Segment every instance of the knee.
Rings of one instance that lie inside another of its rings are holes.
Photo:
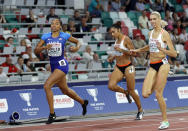
[[[108,86],[109,90],[114,91],[115,88],[115,84],[111,83],[109,83]]]
[[[151,91],[149,90],[142,90],[142,95],[144,98],[148,98],[151,94]]]
[[[48,83],[45,83],[44,86],[44,90],[47,91],[51,88],[50,87]]]
[[[132,95],[136,94],[135,90],[133,89],[128,89],[128,93],[132,96]]]
[[[155,93],[156,98],[158,99],[163,97],[162,92],[157,90]]]
[[[66,95],[68,94],[68,89],[62,89],[62,93]]]
[[[143,92],[142,95],[144,98],[147,98],[151,95],[149,93]]]

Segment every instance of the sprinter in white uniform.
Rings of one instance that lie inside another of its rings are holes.
[[[163,97],[163,91],[165,87],[167,81],[168,73],[170,69],[170,66],[167,59],[166,60],[166,55],[173,57],[177,57],[177,53],[174,48],[169,34],[168,33],[168,32],[163,29],[167,24],[165,21],[161,20],[161,18],[160,13],[156,12],[152,12],[150,16],[151,23],[153,27],[153,29],[149,34],[149,44],[146,46],[142,48],[134,50],[131,51],[134,53],[145,52],[149,51],[150,53],[150,67],[149,69],[146,77],[143,84],[142,93],[143,97],[146,98],[148,97],[155,91],[156,98],[158,102],[160,109],[162,113],[162,121],[158,129],[166,129],[169,127],[169,123],[167,118],[166,109],[166,104]],[[168,49],[167,51],[167,47],[168,45]]]
[[[132,100],[131,100],[129,95],[131,95],[133,98],[137,106],[138,110],[138,112],[136,116],[136,120],[141,120],[143,117],[144,112],[143,111],[139,97],[136,93],[135,90],[135,71],[134,67],[131,63],[130,54],[130,49],[134,49],[134,47],[131,41],[128,37],[121,33],[121,28],[118,24],[114,24],[111,28],[112,35],[116,40],[114,47],[115,52],[114,50],[113,56],[109,59],[116,59],[116,65],[110,77],[108,85],[108,88],[113,91],[123,93],[125,94],[127,98],[129,103],[131,103]],[[126,90],[116,84],[124,78],[125,77],[127,84],[127,90]]]

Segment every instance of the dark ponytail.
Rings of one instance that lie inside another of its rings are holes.
[[[121,29],[121,22],[119,21],[117,22],[110,27],[114,28],[122,30]]]

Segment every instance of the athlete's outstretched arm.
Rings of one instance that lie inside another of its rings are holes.
[[[159,50],[163,52],[169,56],[173,57],[177,57],[177,53],[175,49],[174,48],[172,41],[168,32],[166,30],[163,35],[163,39],[164,43],[166,43],[168,46],[169,50],[165,49],[166,48],[161,48],[160,44],[161,45],[160,43],[157,43],[157,46]]]
[[[141,48],[137,49],[136,48],[136,52],[140,53],[149,51],[149,45],[147,45]]]
[[[69,41],[76,44],[76,47],[72,46],[70,48],[71,51],[74,52],[78,51],[80,49],[81,45],[81,43],[79,42],[80,41],[75,38],[71,36],[68,40]]]
[[[131,50],[135,49],[135,48],[130,38],[126,36],[124,43],[124,46],[126,43],[126,47],[130,50],[129,51],[127,55],[136,56],[137,56],[137,54],[130,51]]]
[[[114,48],[115,50],[123,53],[127,55],[133,55],[136,53],[132,54],[134,53],[130,52],[130,49],[134,49],[134,47],[129,37],[126,36],[124,40],[124,44],[123,42],[124,46],[125,47],[128,49],[123,49],[118,46],[115,46]]]
[[[45,40],[40,40],[35,49],[34,48],[34,53],[37,54],[38,54],[44,50],[47,49],[49,49],[53,46],[50,44],[46,45],[48,46],[43,46],[45,42],[43,41]]]

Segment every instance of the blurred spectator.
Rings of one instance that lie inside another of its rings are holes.
[[[22,39],[20,42],[20,46],[31,47],[31,41],[28,39]]]
[[[71,52],[70,49],[72,46],[73,45],[70,45],[66,48],[68,48],[66,55],[67,55],[67,59],[71,61],[77,60],[81,60],[82,58],[78,52]]]
[[[6,23],[6,20],[4,16],[0,14],[0,23]]]
[[[162,4],[161,5],[161,0],[154,0],[156,1],[152,4],[150,5],[152,6],[150,6],[153,11],[163,12],[164,10],[164,8]]]
[[[46,71],[51,72],[51,67],[49,63],[45,65],[45,67]]]
[[[50,18],[59,18],[59,16],[57,15],[55,15],[55,8],[51,7],[53,8],[50,8],[49,13],[46,17],[46,19],[49,23]]]
[[[181,42],[180,37],[178,33],[178,29],[176,27],[174,30],[173,38],[172,36],[172,41],[173,41],[175,45],[175,49],[176,49],[179,55],[178,56],[179,59],[182,63],[185,62],[186,58],[185,57],[186,53],[185,55],[184,45],[181,44]]]
[[[6,47],[12,47],[13,48],[13,52],[16,52],[16,47],[14,45],[14,38],[12,37],[8,37],[6,41],[8,42],[3,46]]]
[[[29,67],[28,68],[26,64],[24,64],[24,61],[22,57],[19,57],[17,61],[17,64],[15,65],[19,71],[20,72],[31,72],[31,69]]]
[[[163,0],[163,5],[165,12],[166,10],[173,11],[174,13],[175,9],[169,5],[167,1],[169,0]]]
[[[135,11],[136,10],[135,7],[136,9],[136,4],[137,0],[127,0],[125,3],[126,7],[125,5],[126,9],[126,12],[131,11]]]
[[[184,5],[188,5],[188,0],[182,0],[182,4]]]
[[[9,69],[8,68],[8,73],[20,73],[16,66],[12,63],[12,58],[10,57],[6,57],[6,61],[3,63],[2,64],[3,67],[8,67]]]
[[[0,65],[0,79],[3,78],[8,78],[7,75],[3,70],[3,66]]]
[[[188,25],[188,17],[186,17],[186,12],[182,12],[182,16],[180,18],[182,25],[183,28],[186,28]]]
[[[139,25],[139,29],[148,29],[149,27],[148,23],[149,21],[147,16],[146,15],[146,10],[143,10],[142,13],[142,15],[140,16],[138,21]]]
[[[26,17],[25,21],[28,23],[33,23],[37,22],[37,16],[33,14],[32,8],[31,10],[30,8],[29,13]]]
[[[92,61],[93,61],[97,62],[99,58],[97,53],[96,53],[92,51],[90,46],[88,44],[85,49],[85,52],[83,54],[83,60],[84,58],[87,62],[87,68],[91,68],[92,66]]]
[[[171,30],[172,32],[173,28],[173,22],[172,18],[170,14],[170,12],[171,11],[167,10],[165,12],[165,19],[168,23],[167,28],[166,26],[167,30]]]
[[[26,41],[24,40],[26,39],[22,39],[20,42],[20,46],[25,46],[26,48],[27,44]]]
[[[82,17],[81,20],[81,22],[78,26],[77,24],[76,30],[77,28],[76,32],[90,32],[91,28],[86,22],[87,18],[86,20],[86,17]],[[76,37],[81,38],[85,35],[83,34],[80,34],[80,35]]]
[[[75,23],[80,23],[81,19],[80,13],[79,10],[75,10],[74,12],[73,19]]]
[[[101,16],[101,12],[104,10],[102,5],[100,4],[100,0],[92,0],[88,8],[88,10],[90,13],[92,17],[100,17]]]
[[[107,28],[107,33],[105,35],[105,40],[108,40],[106,41],[110,40],[114,40],[114,39],[111,34],[110,28]],[[105,43],[109,45],[107,46],[110,46],[115,43],[113,42],[107,42]]]
[[[180,64],[182,63],[181,62],[177,60],[175,61],[174,72],[176,74],[187,74],[187,72],[184,66]]]
[[[188,42],[187,40],[184,44],[184,48],[186,52],[186,62],[188,65]]]
[[[138,49],[144,47],[146,44],[144,40],[142,39],[141,38],[141,34],[139,33],[137,33],[135,39],[134,38],[133,42],[135,49]],[[135,57],[135,66],[145,66],[145,65],[147,61],[145,58],[146,57],[146,53],[141,53],[141,55],[140,53],[138,57]]]
[[[62,26],[62,30],[63,32],[71,34],[68,30],[68,28],[67,24],[63,24]]]
[[[33,62],[28,59],[24,61],[25,65],[32,71],[35,71],[35,68],[33,64],[30,63]]]
[[[77,32],[78,28],[77,30],[75,23],[72,19],[69,19],[67,31],[69,31],[72,35],[73,37],[77,37],[79,35],[73,34],[71,33]]]
[[[183,26],[182,25],[180,20],[178,20],[174,26],[176,29],[177,27],[178,33],[178,35],[180,35],[182,31]]]
[[[22,54],[22,58],[24,59],[25,62],[25,59],[29,59],[30,61],[35,62],[39,61],[39,60],[32,50],[32,47],[31,46],[26,48],[26,52]]]
[[[171,38],[175,46],[176,45],[180,43],[180,37],[178,33],[178,29],[176,28],[175,27],[172,35],[171,33]]]
[[[106,60],[102,62],[102,67],[105,68],[113,68],[115,63],[114,59],[112,59],[113,55],[111,54],[109,54],[107,59]]]
[[[144,11],[145,9],[145,7],[144,0],[138,0],[136,3],[136,10],[140,12]]]
[[[184,29],[183,27],[182,32],[180,35],[180,42],[184,45],[185,42],[188,41],[188,32],[187,34],[185,27]]]
[[[175,11],[174,13],[173,11],[172,18],[174,24],[180,19]]]
[[[112,0],[111,5],[111,11],[119,12],[121,7],[121,3],[120,0]]]
[[[92,21],[92,17],[90,16],[90,12],[88,11],[87,10],[85,14],[86,20],[87,23],[91,23]]]

